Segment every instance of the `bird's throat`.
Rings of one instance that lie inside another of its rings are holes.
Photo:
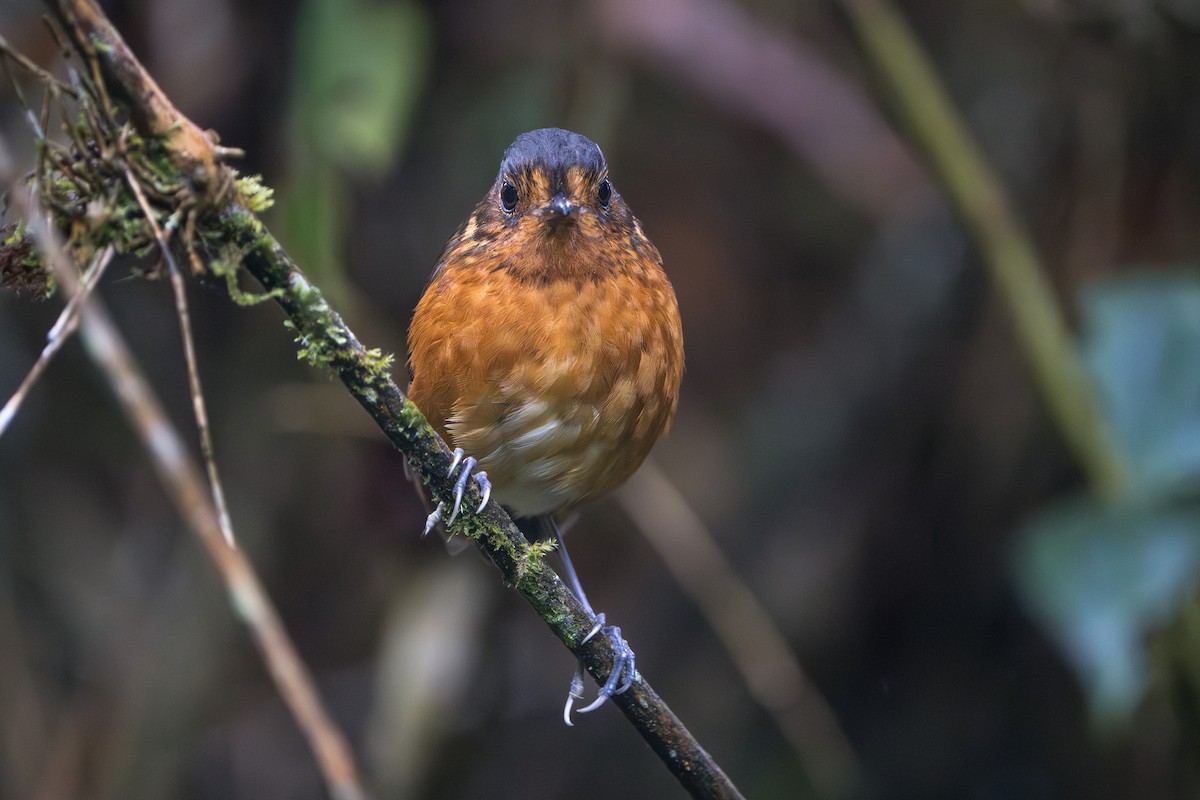
[[[543,284],[561,281],[587,281],[596,282],[612,272],[603,255],[604,250],[596,243],[573,221],[564,221],[553,229],[541,231],[532,246],[525,249],[523,258],[512,264],[513,275],[523,282]]]

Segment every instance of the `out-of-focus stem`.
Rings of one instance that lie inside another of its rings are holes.
[[[887,0],[841,0],[861,39],[865,53],[888,90],[894,105],[978,247],[1012,317],[1022,352],[1053,419],[1097,496],[1110,501],[1127,493],[1129,482],[1124,456],[1100,406],[1094,386],[1081,361],[1047,275],[1029,237],[1015,215],[999,181],[982,156],[948,96],[931,63],[902,17]]]
[[[698,515],[652,460],[647,462],[616,495],[626,511],[716,632],[755,700],[769,713],[785,736],[820,797],[843,797],[850,793],[859,776],[858,760],[832,709],[811,681],[770,615],[734,569]]]

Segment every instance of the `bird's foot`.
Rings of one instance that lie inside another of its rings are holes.
[[[452,512],[447,524],[452,524],[457,517],[469,482],[473,477],[481,493],[481,502],[474,513],[479,514],[487,504],[490,498],[492,487],[485,471],[473,472],[478,463],[474,457],[464,456],[463,448],[456,448],[453,452],[453,459],[447,476],[452,475],[461,463],[462,469],[453,491],[454,501]]]
[[[449,519],[444,521],[446,526],[452,525],[459,513],[464,496],[471,479],[475,480],[481,494],[481,501],[475,512],[480,513],[486,506],[490,499],[492,487],[485,471],[474,471],[478,463],[474,457],[466,456],[462,448],[455,448],[448,476],[453,475],[461,464],[461,472],[454,486],[453,493],[454,502]],[[427,534],[443,521],[444,504],[440,503],[427,518],[423,536]]]
[[[595,624],[582,643],[589,641],[598,633],[603,633],[609,638],[613,646],[614,654],[613,662],[608,679],[600,689],[596,698],[591,704],[578,709],[578,713],[588,713],[600,707],[608,698],[622,693],[628,690],[636,678],[635,654],[629,645],[623,638],[619,627],[605,625],[605,617],[603,613],[596,616]],[[564,709],[564,721],[568,726],[573,725],[570,716],[575,703],[583,701],[583,668],[581,663],[576,669],[571,681],[568,697]]]

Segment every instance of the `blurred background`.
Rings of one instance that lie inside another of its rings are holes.
[[[603,146],[614,182],[663,254],[684,315],[687,368],[676,426],[628,491],[582,510],[570,533],[573,558],[592,599],[629,637],[641,670],[749,798],[1184,798],[1200,794],[1200,616],[1192,585],[1200,559],[1200,283],[1191,269],[1200,259],[1200,6],[1185,0],[908,0],[899,5],[1035,241],[1134,471],[1137,501],[1115,512],[1097,507],[1044,407],[980,257],[906,135],[840,4],[749,0],[628,0],[487,2],[143,0],[102,5],[183,113],[247,154],[239,170],[263,174],[279,201],[264,219],[367,345],[395,352],[401,381],[406,324],[442,246],[492,183],[503,149],[520,131],[552,125],[578,130]],[[215,288],[193,283],[190,299],[218,458],[237,531],[380,798],[679,797],[674,780],[611,706],[564,728],[560,716],[572,658],[486,562],[419,537],[424,514],[395,453],[340,386],[300,361],[277,306],[236,307]],[[0,444],[0,798],[318,798],[326,795],[314,762],[204,554],[170,504],[100,375],[73,342],[49,370]],[[771,656],[715,635],[702,598],[679,583],[643,529],[678,527],[711,535],[812,683],[806,692],[782,666],[751,689],[737,666]],[[184,433],[195,431],[169,285],[133,279],[117,264],[101,291]],[[0,395],[7,399],[34,361],[62,303],[0,293]],[[59,59],[35,1],[0,0],[0,35],[44,66]],[[9,81],[0,86],[0,133],[27,168],[33,145]]]

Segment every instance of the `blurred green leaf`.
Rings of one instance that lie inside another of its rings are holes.
[[[1082,294],[1084,358],[1095,378],[1102,403],[1127,456],[1135,493],[1145,497],[1170,496],[1200,479],[1200,273],[1189,271],[1148,273],[1099,282],[1086,289]]]
[[[378,177],[390,169],[402,148],[413,119],[413,112],[431,64],[433,33],[428,11],[412,2],[379,3],[368,0],[305,0],[296,29],[295,78],[290,99],[289,181],[279,204],[288,248],[322,286],[332,301],[344,309],[351,300],[344,268],[345,232],[349,217],[347,172],[362,177]]]
[[[1057,505],[1032,521],[1018,550],[1016,562],[1017,586],[1028,609],[1052,634],[1077,672],[1087,692],[1095,721],[1109,729],[1127,719],[1145,691],[1148,671],[1143,646],[1143,636],[1173,616],[1185,599],[1200,562],[1200,508],[1102,508],[1088,501],[1074,500]]]
[[[389,168],[402,144],[416,100],[425,81],[432,50],[432,27],[424,9],[413,3],[378,3],[341,0],[307,0],[303,7],[297,37],[298,83],[294,96],[295,111],[299,117],[302,143],[318,161],[327,161],[353,171],[372,173]]]
[[[310,168],[295,171],[282,207],[288,247],[314,276],[319,276],[328,295],[343,303],[347,300],[346,278],[341,263],[342,234],[346,224],[349,206],[347,186],[332,166],[314,164]]]

